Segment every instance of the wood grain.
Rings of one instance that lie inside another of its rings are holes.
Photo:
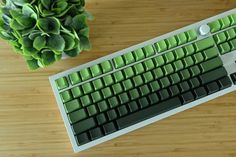
[[[82,53],[79,57],[62,61],[48,68],[33,72],[28,71],[21,56],[16,55],[10,46],[4,41],[0,40],[0,157],[112,157],[151,157],[155,156],[168,157],[197,157],[201,156],[214,157],[236,157],[236,93],[232,93],[200,106],[194,108],[133,132],[85,151],[78,154],[73,153],[69,140],[48,80],[48,76],[87,62],[119,50],[193,23],[225,11],[232,9],[236,6],[236,0],[138,0],[89,0],[87,3],[87,9],[97,18],[90,23],[91,31],[91,36],[93,47],[92,51]]]

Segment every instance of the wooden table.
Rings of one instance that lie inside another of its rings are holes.
[[[236,0],[140,0],[136,1],[132,0],[90,0],[87,4],[87,9],[96,17],[95,21],[90,22],[91,32],[91,38],[93,45],[92,51],[82,53],[79,57],[62,61],[46,69],[39,70],[34,72],[29,72],[21,56],[16,55],[10,46],[4,41],[0,40],[0,157],[108,157],[151,157],[155,156],[168,157],[236,157],[236,92],[217,99],[166,119],[113,140],[97,146],[91,149],[78,154],[74,154],[55,100],[48,80],[48,76],[87,62],[149,39],[228,10],[233,9],[236,5]]]

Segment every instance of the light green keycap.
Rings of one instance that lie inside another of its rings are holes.
[[[124,104],[128,102],[129,102],[129,98],[127,93],[123,93],[119,95],[120,103],[120,104]]]
[[[91,96],[94,103],[96,103],[102,100],[102,97],[100,91],[97,91],[93,93],[92,92]]]
[[[128,78],[134,77],[132,76],[136,75],[134,73],[134,69],[133,71],[132,67],[129,67],[123,70],[126,80]]]
[[[120,68],[126,65],[125,64],[125,63],[122,57],[123,56],[119,56],[115,58],[114,57],[113,61],[116,69]]]
[[[221,24],[222,28],[223,29],[229,27],[231,23],[230,24],[230,19],[227,17],[225,17],[219,20]]]
[[[133,77],[134,86],[137,87],[143,84],[143,81],[140,75]]]
[[[132,53],[133,52],[130,52],[125,54],[123,56],[126,66],[127,65],[135,62],[135,59]]]
[[[163,55],[166,63],[169,63],[174,61],[175,59],[173,52],[168,52]]]
[[[124,77],[121,71],[116,71],[118,72],[113,73],[114,79],[116,83],[124,80]]]
[[[119,83],[112,85],[112,88],[115,95],[123,92],[123,91],[122,87],[120,83]]]
[[[234,28],[230,29],[225,32],[227,39],[228,40],[234,39],[236,37],[236,33],[234,29],[232,29]]]
[[[231,22],[231,26],[234,25],[236,25],[236,14],[233,14],[229,16],[229,18]]]
[[[208,49],[203,52],[203,54],[206,60],[208,60],[217,56],[218,56],[219,52],[219,50],[215,47]]]
[[[89,96],[87,95],[80,97],[81,103],[83,107],[85,107],[92,104],[92,102]]]
[[[57,89],[58,88],[60,90],[64,89],[68,87],[69,87],[68,81],[67,81],[66,77],[63,77],[56,80]]]
[[[69,114],[69,117],[68,115],[71,124],[75,123],[76,122],[86,118],[87,117],[86,113],[84,109],[83,109],[76,111]]]
[[[187,38],[185,33],[181,33],[177,35],[176,34],[176,38],[178,42],[178,45],[181,45],[187,43]]]
[[[218,46],[221,54],[225,54],[231,51],[231,48],[228,42],[224,43]]]
[[[236,50],[236,39],[234,39],[229,42],[230,44],[232,52],[234,50]]]
[[[84,94],[88,94],[92,92],[93,92],[93,90],[92,86],[90,82],[83,84],[82,87]]]
[[[153,45],[148,45],[143,48],[146,58],[147,57],[151,56],[155,54],[155,51],[153,47],[151,46]]]
[[[84,69],[80,71],[80,75],[82,80],[85,81],[91,78],[92,77],[90,72],[89,69]]]
[[[154,63],[153,63],[152,59],[151,59],[144,61],[143,64],[146,71],[148,71],[154,69],[155,67]]]
[[[208,37],[208,38],[198,41],[195,43],[194,44],[195,47],[197,52],[201,51],[214,46],[215,44],[214,39],[212,37]]]
[[[87,109],[89,116],[92,116],[97,114],[97,110],[95,106],[96,105],[90,105],[92,106],[88,106]]]
[[[169,49],[173,48],[177,46],[177,42],[174,36],[172,37],[171,37],[167,39],[166,38],[166,43],[168,47],[168,49]]]
[[[196,66],[190,67],[190,71],[192,75],[192,77],[194,77],[200,74],[201,72],[198,66],[199,65],[194,65]]]
[[[125,91],[129,90],[133,88],[133,85],[130,79],[128,79],[122,82],[124,88],[124,92]]]
[[[102,69],[102,72],[105,73],[112,71],[113,69],[111,64],[110,61],[106,61],[100,64]]]
[[[195,54],[194,53],[193,59],[194,57],[194,63],[197,64],[202,62],[203,60],[204,62],[204,57],[203,56],[200,52]]]
[[[227,38],[224,32],[223,32],[216,34],[214,37],[214,38],[217,44],[220,44],[226,41],[227,39]]]
[[[177,60],[179,61],[175,61],[174,64],[173,62],[174,68],[176,72],[182,70],[184,67],[184,65],[182,61],[181,60]]]
[[[165,64],[165,60],[164,60],[163,56],[158,56],[154,58],[153,59],[154,63],[156,67],[159,67]]]
[[[107,75],[103,77],[103,79],[105,86],[109,86],[113,84],[114,82],[112,76],[113,75]]]
[[[74,98],[75,98],[79,97],[83,95],[81,88],[78,86],[73,88],[72,87],[71,91]]]
[[[98,90],[103,88],[104,86],[101,79],[96,79],[98,80],[94,80],[92,83],[95,90]]]
[[[183,69],[185,70],[180,71],[180,75],[182,80],[186,80],[190,78],[191,76],[191,75],[188,69]]]
[[[68,102],[64,104],[65,108],[67,113],[69,113],[73,111],[77,110],[81,108],[81,105],[78,99],[74,99],[74,100]]]
[[[174,55],[176,56],[176,60],[181,59],[185,56],[185,54],[183,48],[179,48],[174,51]]]
[[[69,78],[72,85],[73,85],[77,84],[81,82],[81,79],[78,73],[76,72],[71,74],[70,73]]]
[[[195,50],[192,44],[185,46],[184,48],[186,55],[187,56],[191,55],[195,53]]]
[[[143,50],[141,48],[136,50],[133,52],[133,53],[135,60],[138,61],[144,59],[145,57]]]
[[[98,103],[98,107],[100,112],[104,112],[104,111],[108,110],[108,106],[106,101],[105,100]]]
[[[157,68],[153,70],[153,72],[155,79],[159,79],[163,77],[164,75],[164,74],[161,68]]]
[[[64,103],[69,101],[72,100],[72,96],[69,90],[65,91],[61,93],[60,94],[61,98]]]
[[[169,77],[163,77],[165,78],[160,79],[160,83],[162,88],[166,88],[166,87],[170,86],[171,83],[170,82],[168,78]]]
[[[175,73],[171,75],[170,76],[170,80],[172,85],[179,83],[181,80],[178,74],[179,73]]]
[[[119,101],[118,101],[117,97],[112,97],[108,99],[108,100],[110,107],[110,108],[114,108],[118,106],[119,105]]]
[[[139,98],[140,94],[139,96],[139,93],[137,89],[131,89],[133,90],[129,91],[130,99],[133,100]]]
[[[143,74],[144,82],[146,83],[150,82],[154,80],[152,73],[150,72],[151,71],[147,72]]]
[[[144,72],[144,68],[142,64],[143,63],[139,63],[135,65],[133,66],[135,67],[133,67],[136,75],[140,74]]]
[[[221,30],[221,25],[219,21],[217,20],[215,21],[214,21],[208,24],[208,25],[210,28],[212,33],[216,32],[220,30]]]
[[[163,70],[165,75],[166,76],[174,72],[174,70],[171,64],[166,64],[168,65],[163,66]]]
[[[91,67],[90,70],[92,74],[93,78],[94,77],[98,76],[102,74],[102,71],[99,65],[95,65]]]
[[[110,87],[109,87],[102,89],[102,93],[104,98],[105,99],[112,96],[112,93]]]
[[[191,30],[190,30],[186,32],[185,33],[187,37],[189,42],[192,41],[196,40],[198,35],[197,36],[197,31],[193,29]]]
[[[194,62],[191,56],[189,56],[183,59],[183,61],[186,69],[187,68],[191,66],[194,65]]]
[[[151,90],[152,92],[156,92],[156,91],[160,90],[160,86],[158,82],[156,81],[154,81],[150,83]]]
[[[156,48],[158,53],[160,53],[166,50],[167,50],[167,45],[165,41],[163,40],[161,41],[160,41],[154,44]]]
[[[141,94],[141,96],[144,96],[150,93],[149,87],[145,84],[146,85],[144,85],[140,87],[139,86],[139,90]]]

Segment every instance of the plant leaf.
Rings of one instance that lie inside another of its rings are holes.
[[[90,50],[91,48],[91,44],[88,38],[84,36],[80,36],[81,49],[84,50]]]
[[[15,30],[24,30],[25,28],[26,27],[20,24],[15,20],[12,20],[10,24],[11,25],[9,26]]]
[[[59,34],[60,32],[60,22],[57,18],[53,17],[49,17],[47,18],[42,18],[38,20],[38,26],[40,29],[46,33]]]
[[[36,59],[31,59],[33,60],[28,60],[26,61],[29,69],[31,70],[35,70],[39,68],[39,67],[38,63]]]
[[[79,31],[79,35],[85,36],[85,37],[89,38],[89,30],[90,32],[89,27],[86,27],[84,28]]]
[[[60,35],[52,35],[48,38],[47,43],[47,47],[53,50],[58,51],[63,51],[65,47],[65,42],[64,38]]]
[[[76,30],[80,30],[86,27],[87,27],[86,20],[86,16],[82,14],[81,14],[79,15],[78,15],[74,17],[73,16],[72,23],[72,27]]]
[[[64,37],[65,42],[65,46],[64,50],[70,50],[74,47],[75,43],[74,38],[70,36],[65,34],[66,35],[62,35],[63,39]]]
[[[33,46],[34,48],[40,51],[42,49],[46,46],[46,37],[44,36],[38,36],[34,39]]]
[[[42,7],[45,7],[48,11],[50,8],[51,4],[51,0],[40,0],[42,5],[44,6]]]
[[[36,19],[37,19],[37,13],[35,12],[30,4],[25,4],[24,6],[23,4],[22,11],[23,15]]]
[[[81,51],[81,50],[79,46],[71,50],[67,51],[65,51],[65,52],[68,56],[73,57],[77,56]]]
[[[52,51],[48,50],[44,50],[43,52],[42,50],[42,61],[43,65],[47,66],[52,64],[56,61],[55,58],[54,53]]]

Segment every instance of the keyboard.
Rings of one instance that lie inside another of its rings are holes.
[[[74,152],[79,152],[132,131],[150,124],[223,95],[236,90],[236,9],[234,9],[186,27],[142,43],[68,70],[50,77],[49,79],[53,90],[73,148]]]

